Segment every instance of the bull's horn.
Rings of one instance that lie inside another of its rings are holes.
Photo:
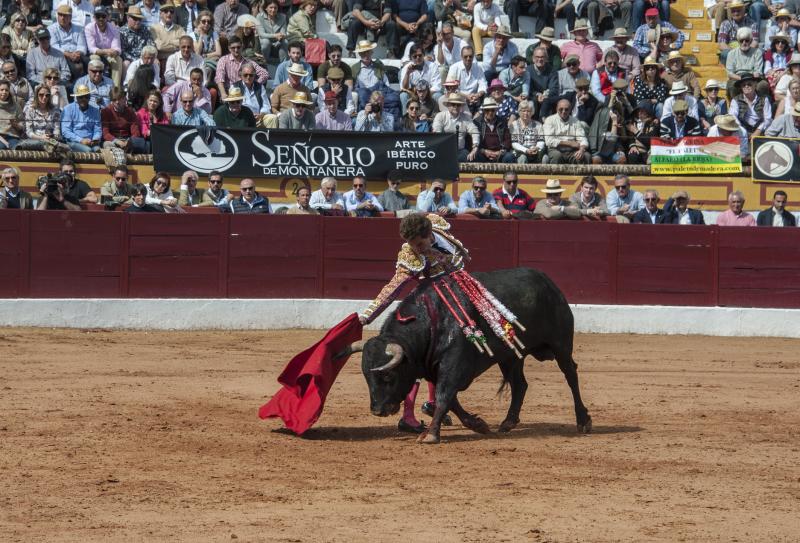
[[[363,351],[365,340],[359,340],[349,345],[342,351],[334,355],[334,359],[337,359],[347,357],[355,353]]]
[[[394,368],[399,365],[402,361],[404,354],[403,348],[399,345],[394,343],[387,343],[386,354],[391,354],[392,356],[389,362],[384,365],[377,368],[373,368],[372,371],[377,372],[383,372]]]

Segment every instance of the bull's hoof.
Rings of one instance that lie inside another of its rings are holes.
[[[484,420],[476,416],[467,418],[463,421],[462,421],[465,427],[477,433],[482,434],[489,434],[491,430],[488,424]]]
[[[516,427],[519,422],[518,420],[514,420],[506,419],[501,424],[498,431],[504,433],[509,432]]]
[[[577,425],[577,429],[579,433],[588,434],[591,432],[592,428],[592,421],[591,417],[587,415],[587,419],[584,424],[579,424]]]
[[[424,431],[417,439],[417,443],[422,444],[440,444],[440,439],[438,435],[434,435],[427,431]]]

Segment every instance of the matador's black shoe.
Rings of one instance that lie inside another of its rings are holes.
[[[426,429],[425,424],[420,422],[418,426],[413,426],[401,418],[398,423],[398,430],[401,432],[417,434],[423,433]]]

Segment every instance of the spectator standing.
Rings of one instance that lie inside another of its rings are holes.
[[[310,108],[313,104],[306,93],[302,92],[297,92],[290,100],[292,105],[290,109],[287,109],[281,112],[278,117],[278,128],[283,129],[287,129],[311,131],[316,127],[316,120],[314,115]]]
[[[65,82],[71,80],[71,74],[69,65],[65,57],[62,52],[50,46],[50,33],[46,28],[37,29],[36,35],[38,46],[32,48],[28,53],[26,60],[26,69],[27,79],[34,84],[39,84],[44,83],[44,72],[49,68],[53,68],[59,71],[59,80]]]
[[[76,152],[99,152],[102,138],[100,110],[90,104],[90,90],[87,86],[77,85],[73,96],[75,101],[67,106],[63,111],[61,131],[65,140],[72,150]]]
[[[378,197],[378,201],[385,211],[400,211],[410,209],[408,198],[400,191],[401,177],[401,172],[397,170],[391,170],[387,176],[387,189]]]
[[[117,147],[128,153],[148,153],[150,149],[145,140],[141,135],[137,116],[134,110],[128,106],[128,101],[124,92],[118,87],[114,87],[111,92],[110,97],[111,103],[101,110],[103,148],[110,148]]]
[[[473,161],[477,154],[480,141],[480,136],[478,130],[469,114],[463,111],[465,100],[461,94],[452,93],[447,98],[445,103],[447,110],[437,113],[434,119],[432,129],[433,133],[456,133],[458,137],[458,162]],[[471,142],[467,144],[466,135],[470,135]]]
[[[788,196],[786,192],[782,190],[778,190],[774,193],[772,206],[760,212],[757,218],[757,226],[778,227],[796,227],[796,220],[792,213],[786,210],[786,204]]]
[[[582,215],[580,211],[571,201],[563,199],[562,195],[565,189],[561,185],[559,180],[555,179],[547,179],[545,188],[540,190],[546,195],[546,198],[539,201],[536,205],[534,211],[534,216],[546,220],[576,219],[580,219]]]
[[[641,193],[631,190],[630,185],[630,178],[624,174],[616,174],[614,181],[614,190],[609,192],[606,198],[606,203],[609,214],[617,217],[618,222],[629,222],[644,206],[643,197]]]
[[[72,80],[76,79],[84,74],[84,67],[86,63],[88,51],[83,26],[73,24],[72,17],[73,9],[67,4],[63,4],[57,8],[57,21],[48,27],[51,46],[63,54],[69,66]]]
[[[353,131],[351,116],[338,109],[339,102],[336,93],[330,90],[324,93],[324,106],[315,117],[315,128],[322,130],[347,131]]]
[[[118,205],[131,204],[133,200],[134,186],[128,183],[128,178],[129,174],[127,166],[123,165],[117,165],[112,172],[112,179],[108,180],[101,186],[100,193],[100,203],[108,205]]]
[[[90,104],[101,109],[109,105],[110,101],[110,92],[115,85],[111,78],[106,77],[103,73],[105,67],[102,61],[98,59],[94,59],[89,62],[88,69],[88,74],[78,79],[74,85],[83,85],[88,87],[91,93],[90,98]]]
[[[216,109],[213,116],[214,122],[216,126],[226,128],[256,128],[256,120],[254,114],[249,108],[243,107],[243,95],[241,91],[238,87],[232,87],[224,101],[225,103]]]
[[[745,200],[744,194],[740,191],[734,191],[729,194],[728,199],[729,209],[723,212],[717,217],[716,224],[720,226],[756,226],[756,220],[748,213],[743,211]]]
[[[519,181],[516,172],[512,171],[505,171],[503,177],[503,182],[502,186],[494,191],[492,195],[494,199],[501,216],[505,219],[518,218],[531,218],[536,207],[536,203],[532,197],[525,191],[518,187]]]
[[[580,211],[581,216],[593,219],[602,219],[608,215],[608,209],[605,201],[597,191],[598,183],[597,179],[593,175],[589,175],[582,178],[580,186],[578,191],[569,197],[569,201]]]
[[[20,189],[19,185],[20,171],[15,167],[7,167],[2,171],[1,178],[3,182],[0,191],[0,209],[33,209],[33,199],[31,194]]]
[[[361,217],[374,217],[384,210],[381,205],[373,194],[366,191],[366,179],[362,176],[357,176],[353,178],[353,190],[347,192],[343,194],[344,211],[352,216]]]
[[[121,86],[124,66],[121,54],[121,42],[119,29],[112,23],[108,22],[108,9],[103,6],[97,6],[94,11],[95,21],[85,27],[84,33],[89,55],[97,55],[110,67],[111,78],[116,86]]]

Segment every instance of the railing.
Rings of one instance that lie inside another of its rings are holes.
[[[62,298],[121,297],[338,298],[365,299],[373,297],[391,276],[400,242],[397,219],[363,219],[305,216],[238,216],[215,214],[187,214],[181,215],[3,210],[0,214],[0,291],[2,297],[57,297]],[[706,226],[628,225],[607,222],[455,220],[452,231],[467,245],[473,257],[468,269],[482,271],[519,266],[535,267],[549,273],[572,303],[770,307],[799,308],[800,300],[800,229],[746,228]]]

